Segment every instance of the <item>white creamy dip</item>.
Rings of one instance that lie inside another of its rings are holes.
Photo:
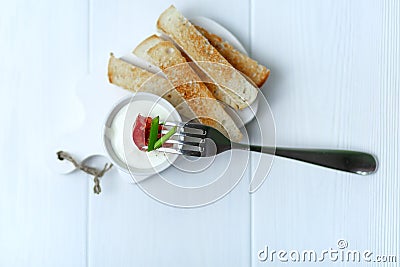
[[[110,140],[113,149],[118,157],[122,162],[126,162],[131,167],[139,169],[148,169],[156,167],[166,162],[168,158],[164,153],[155,151],[147,152],[139,150],[133,141],[132,137],[133,125],[138,115],[154,117],[159,116],[160,118],[160,122],[167,121],[170,114],[163,106],[152,101],[142,100],[137,100],[122,107],[115,116],[111,124],[111,128],[107,130],[107,136]]]

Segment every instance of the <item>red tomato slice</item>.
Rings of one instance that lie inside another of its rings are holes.
[[[137,147],[141,150],[146,150],[142,148],[148,145],[148,141],[150,133],[151,124],[152,118],[150,117],[145,117],[139,114],[133,126],[133,132],[132,134],[133,140]]]

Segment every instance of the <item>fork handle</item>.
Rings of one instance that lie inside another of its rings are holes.
[[[301,161],[329,168],[363,175],[372,174],[377,170],[377,160],[373,155],[366,153],[354,151],[340,150],[318,149],[287,148],[277,147],[275,149],[271,147],[265,147],[253,145],[246,145],[238,144],[244,147],[232,147],[242,149],[246,147],[249,150],[269,154]]]

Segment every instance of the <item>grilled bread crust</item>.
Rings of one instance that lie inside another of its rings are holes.
[[[250,82],[225,59],[217,50],[173,5],[161,14],[157,22],[157,28],[163,33],[170,37],[184,52],[214,83],[218,85],[217,90],[214,94],[216,98],[226,103],[236,109],[242,109],[248,107],[256,99],[258,90],[254,85]]]
[[[229,63],[238,70],[240,71],[253,81],[258,87],[262,86],[268,78],[271,71],[256,61],[234,48],[234,47],[217,35],[209,32],[205,29],[199,26],[195,25],[196,29],[204,35],[208,40]]]
[[[159,67],[164,73],[172,84],[184,99],[201,123],[208,125],[217,129],[229,137],[232,141],[240,141],[242,138],[242,134],[232,119],[204,84],[202,83],[200,78],[187,62],[185,58],[172,42],[166,41],[155,35],[152,35],[137,46],[132,53],[142,58]]]

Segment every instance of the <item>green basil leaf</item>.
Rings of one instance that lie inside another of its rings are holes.
[[[175,126],[169,130],[165,135],[161,136],[162,137],[158,140],[156,142],[154,145],[154,149],[157,149],[161,147],[162,145],[163,144],[175,134],[176,132],[177,127]]]
[[[158,135],[159,121],[159,116],[158,116],[154,118],[153,117],[151,124],[150,133],[148,143],[148,151],[151,151],[155,149],[154,147],[157,140]]]

